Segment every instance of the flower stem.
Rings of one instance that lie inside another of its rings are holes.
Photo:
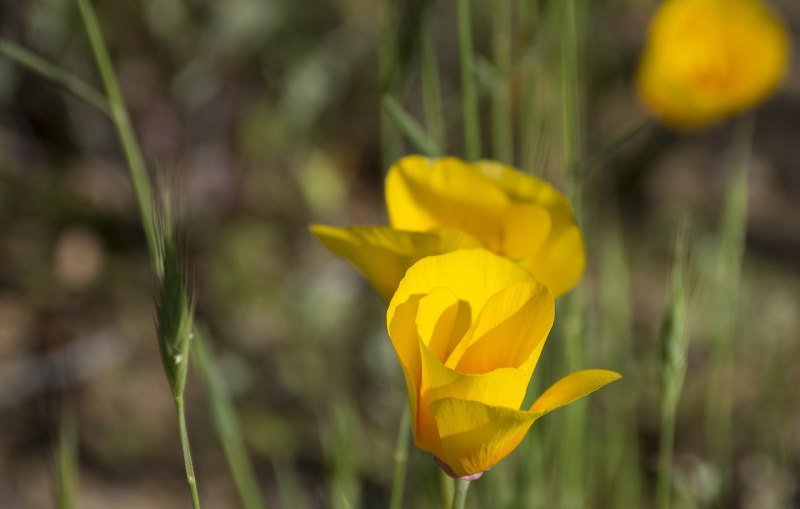
[[[187,482],[190,492],[192,500],[192,505],[193,509],[200,509],[200,503],[197,488],[196,477],[194,472],[186,423],[183,396],[176,396],[174,400],[179,431],[179,436],[182,449],[186,473]]]
[[[394,470],[389,509],[401,509],[406,476],[406,470],[408,455],[410,412],[409,408],[404,405],[404,410],[401,419],[394,454]]]
[[[453,498],[452,509],[464,509],[468,490],[471,482],[470,480],[457,479],[455,482],[455,492]]]

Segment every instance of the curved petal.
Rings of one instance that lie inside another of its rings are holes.
[[[527,282],[512,285],[494,294],[486,303],[469,331],[447,360],[445,364],[461,372],[478,374],[487,372],[500,367],[512,367],[522,369],[529,379],[554,320],[555,308],[553,297],[545,287],[537,282]]]
[[[396,228],[407,230],[425,231],[443,226],[459,228],[474,236],[490,249],[497,252],[501,238],[501,220],[503,211],[509,204],[509,198],[494,182],[475,170],[469,163],[456,158],[429,159],[421,156],[409,156],[400,160],[390,168],[385,181],[385,197],[391,225]]]
[[[489,469],[513,451],[519,444],[532,424],[542,414],[489,405],[479,402],[453,398],[446,398],[433,402],[431,407],[441,440],[443,455],[439,457],[457,476],[465,476],[485,471]]]
[[[619,374],[612,371],[597,369],[590,369],[575,372],[561,379],[546,390],[531,407],[531,412],[546,413],[569,404],[595,391],[612,382],[623,377]]]
[[[323,225],[311,225],[310,230],[328,250],[337,255],[346,258],[356,267],[383,298],[388,302],[408,268],[416,261],[426,256],[443,253],[460,249],[480,247],[480,242],[459,230],[447,229],[428,232],[412,232],[396,230],[386,227],[359,227],[339,228]]]
[[[544,207],[550,214],[550,227],[547,239],[532,259],[519,260],[537,279],[550,289],[556,299],[573,288],[582,277],[585,267],[585,244],[568,199],[553,186],[541,179],[496,162],[483,160],[476,163],[481,172],[494,180],[511,198],[515,204],[531,203]]]
[[[420,351],[420,341],[415,322],[419,307],[419,303],[423,295],[413,295],[403,302],[397,304],[392,318],[388,323],[388,333],[393,347],[399,360],[406,384],[411,414],[411,423],[417,423],[419,393],[422,385],[422,367]]]
[[[439,359],[444,362],[469,329],[472,321],[469,306],[466,302],[460,300],[449,290],[445,288],[436,288],[420,299],[416,320],[416,327],[419,338],[428,349]]]
[[[532,276],[525,270],[506,258],[501,257],[483,249],[465,249],[435,256],[429,256],[418,261],[410,268],[398,286],[395,294],[391,300],[387,312],[387,325],[391,324],[396,307],[413,295],[422,295],[430,293],[433,289],[443,287],[452,292],[458,299],[466,302],[473,316],[484,307],[487,300],[495,293],[515,283],[533,281]]]
[[[541,205],[527,204],[515,204],[506,209],[503,218],[503,233],[501,249],[501,253],[514,260],[531,257],[538,254],[551,232],[552,222],[549,212]]]
[[[534,277],[550,289],[555,298],[559,298],[577,285],[583,274],[586,263],[586,256],[584,240],[577,224],[554,226],[550,236],[537,255],[531,260],[520,262]]]
[[[429,451],[441,458],[443,453],[435,420],[431,411],[431,403],[444,398],[458,398],[495,406],[518,408],[524,398],[529,378],[523,371],[513,368],[502,368],[480,375],[464,374],[446,367],[420,342],[422,377],[415,432],[415,440],[418,447]]]

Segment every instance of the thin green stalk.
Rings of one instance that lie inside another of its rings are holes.
[[[77,435],[74,420],[69,416],[63,416],[61,422],[59,432],[55,465],[55,474],[56,478],[55,495],[57,509],[73,509],[77,507],[76,500],[76,491],[78,482]]]
[[[542,124],[542,116],[539,111],[539,87],[538,58],[526,57],[523,62],[522,99],[521,105],[522,113],[520,120],[520,167],[528,171],[532,171],[539,165],[540,139],[543,135]],[[520,32],[527,47],[522,49],[525,55],[534,55],[535,48],[534,43],[540,39],[534,36],[539,23],[538,14],[539,4],[538,0],[520,0],[517,4],[521,26]]]
[[[430,157],[438,157],[441,153],[439,148],[412,116],[408,114],[396,100],[389,96],[385,96],[383,100],[383,109],[393,124],[401,131],[417,150]]]
[[[581,111],[579,103],[580,89],[578,66],[580,49],[577,26],[579,17],[577,0],[563,0],[560,15],[560,56],[562,151],[562,161],[567,170],[572,170],[581,157]],[[581,402],[567,409],[560,447],[561,474],[560,479],[560,503],[563,508],[585,507],[584,481],[585,467],[581,454],[588,409],[585,402]],[[583,362],[586,304],[583,290],[579,287],[574,290],[567,301],[564,348],[567,372],[579,369]],[[582,223],[582,200],[581,183],[574,172],[570,171],[567,177],[569,190],[578,223]]]
[[[473,44],[471,14],[471,0],[458,0],[457,6],[458,12],[458,26],[460,65],[461,69],[462,101],[462,119],[464,135],[464,149],[465,157],[469,160],[478,160],[481,156],[481,147],[479,126],[478,99],[475,80]]]
[[[428,16],[423,22],[420,32],[421,39],[420,44],[420,68],[422,88],[423,103],[427,129],[433,142],[444,150],[446,146],[446,139],[439,71],[436,51],[432,19]]]
[[[580,160],[582,143],[581,138],[580,85],[578,67],[580,48],[579,49],[577,0],[563,0],[561,16],[561,49],[560,60],[562,103],[562,144],[563,162],[568,169],[574,169],[576,163]],[[576,180],[574,172],[570,177],[574,186]]]
[[[500,0],[493,5],[493,56],[495,68],[505,70],[498,77],[492,93],[492,145],[494,159],[509,164],[513,162],[513,123],[511,107],[511,84],[512,73],[510,69],[512,54],[512,35],[513,29],[512,0]]]
[[[154,269],[157,275],[161,278],[162,266],[161,255],[158,248],[157,231],[150,180],[146,168],[145,163],[134,132],[101,31],[96,15],[89,0],[76,0],[110,107],[110,114],[118,134],[126,160],[138,205]]]
[[[392,0],[379,0],[379,22],[381,26],[378,51],[379,79],[382,94],[394,94],[397,87],[397,68],[399,59],[398,52],[398,44],[396,3]],[[381,112],[380,124],[381,132],[381,153],[384,169],[388,170],[391,165],[401,154],[402,140],[399,130],[387,111],[383,108]]]
[[[468,490],[471,482],[470,480],[457,479],[455,482],[455,491],[452,504],[452,509],[464,509]]]
[[[671,505],[673,448],[674,448],[675,410],[665,405],[662,408],[662,413],[660,425],[661,426],[659,438],[659,465],[656,492],[657,509],[669,509]]]
[[[659,469],[656,490],[656,508],[661,509],[669,509],[671,503],[672,481],[672,463],[676,413],[686,374],[689,340],[686,313],[686,288],[685,275],[687,270],[688,232],[688,224],[685,220],[679,228],[675,245],[675,260],[673,265],[670,295],[661,332],[661,358],[660,367],[662,410],[659,449]]]
[[[614,154],[630,142],[635,139],[642,133],[646,131],[655,123],[652,117],[646,117],[625,130],[611,141],[599,149],[599,151],[580,161],[573,170],[573,174],[580,180],[584,180],[606,165]]]
[[[183,395],[174,398],[179,435],[183,456],[186,473],[187,482],[191,496],[193,509],[199,509],[200,505],[195,473],[193,466],[186,423]]]
[[[19,65],[59,86],[107,114],[111,112],[110,106],[104,95],[73,74],[46,60],[35,53],[4,37],[0,36],[0,54]]]
[[[401,509],[407,471],[408,451],[409,447],[410,429],[410,411],[408,407],[404,405],[404,409],[401,418],[397,438],[394,454],[394,470],[389,509]]]
[[[266,507],[263,497],[259,488],[257,478],[250,462],[241,432],[241,427],[232,402],[205,335],[195,328],[194,333],[194,352],[201,375],[206,384],[211,407],[213,421],[242,504],[244,509],[262,509]]]

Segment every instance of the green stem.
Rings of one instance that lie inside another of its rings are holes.
[[[133,186],[156,275],[160,280],[163,273],[163,265],[158,247],[157,230],[155,222],[153,200],[149,178],[141,151],[136,139],[132,125],[128,115],[107,48],[104,41],[96,15],[89,0],[76,0],[96,63],[110,106],[110,114],[118,134],[126,160]]]
[[[455,482],[455,491],[452,504],[452,509],[464,509],[468,490],[471,482],[470,480],[457,479]]]
[[[189,439],[186,424],[183,396],[176,396],[174,400],[179,431],[179,435],[183,456],[186,473],[186,477],[192,500],[193,509],[200,509],[200,504],[197,488],[196,477],[194,471],[189,443]]]
[[[451,477],[441,469],[437,469],[439,478],[439,486],[441,502],[441,506],[446,509],[452,501],[454,496],[454,479]]]
[[[662,412],[659,446],[659,466],[656,491],[656,507],[659,509],[669,509],[671,502],[672,469],[675,423],[675,407],[669,402],[665,402]]]
[[[404,410],[401,418],[394,455],[394,470],[389,509],[401,509],[406,476],[410,433],[409,429],[410,423],[410,411],[408,407],[404,405]]]
[[[458,0],[458,28],[460,56],[462,94],[462,109],[464,137],[464,150],[467,160],[478,160],[481,156],[481,150],[478,108],[478,100],[475,79],[471,16],[471,0]]]
[[[104,95],[73,74],[46,60],[35,53],[4,37],[0,37],[0,53],[10,60],[59,86],[107,114],[111,114],[111,108]]]

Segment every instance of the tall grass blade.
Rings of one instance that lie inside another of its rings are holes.
[[[155,273],[160,277],[163,263],[157,248],[157,227],[154,215],[154,206],[150,181],[142,154],[135,135],[101,31],[96,15],[89,0],[76,0],[103,85],[111,111],[111,116],[123,149],[137,201]]]
[[[412,116],[405,111],[392,97],[386,96],[383,100],[383,108],[388,117],[392,121],[393,125],[399,129],[413,145],[415,149],[430,157],[437,157],[442,154],[439,148]]]
[[[407,473],[408,456],[410,436],[410,409],[405,405],[401,416],[394,454],[394,467],[389,509],[401,509]]]
[[[238,418],[232,401],[226,387],[225,383],[205,334],[196,327],[194,335],[193,345],[196,363],[207,390],[215,429],[219,438],[234,482],[241,502],[244,509],[264,509],[266,505],[258,485],[258,481],[247,452]]]
[[[0,54],[19,65],[59,86],[103,112],[110,115],[111,109],[108,101],[105,96],[94,88],[66,70],[46,60],[35,53],[4,37],[0,36]]]
[[[494,159],[508,164],[513,164],[513,122],[511,104],[512,97],[511,93],[513,73],[510,69],[512,57],[512,39],[513,29],[512,0],[498,0],[493,7],[493,35],[492,39],[493,61],[495,68],[505,71],[498,74],[492,93],[492,153]]]
[[[420,70],[422,86],[423,105],[425,114],[426,126],[432,141],[444,151],[446,147],[446,134],[443,110],[440,75],[436,50],[434,24],[431,16],[427,16],[422,22],[420,46]]]
[[[479,123],[478,98],[476,84],[475,67],[473,47],[473,34],[471,14],[471,0],[457,0],[457,10],[459,49],[459,55],[461,75],[462,111],[462,121],[464,136],[464,152],[466,159],[474,161],[481,157],[481,145]]]
[[[78,474],[77,431],[74,419],[69,415],[63,415],[60,423],[54,468],[55,472],[55,504],[58,509],[74,509],[78,508],[76,495],[78,484]]]

